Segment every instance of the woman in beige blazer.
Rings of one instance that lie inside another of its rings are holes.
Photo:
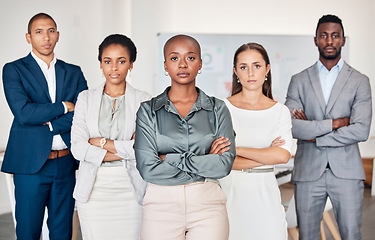
[[[127,73],[132,70],[133,64],[136,58],[136,48],[131,40],[125,36],[116,34],[108,36],[99,47],[99,56],[100,66],[106,80],[104,84],[97,89],[84,91],[79,95],[75,110],[71,134],[72,145],[71,150],[75,158],[80,161],[76,185],[73,195],[77,202],[77,208],[80,221],[83,239],[139,239],[139,229],[141,221],[141,204],[146,184],[141,178],[135,167],[135,157],[133,148],[136,112],[141,102],[150,98],[149,94],[135,89],[126,81]]]

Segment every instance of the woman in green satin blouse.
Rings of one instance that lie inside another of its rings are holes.
[[[193,37],[185,35],[176,35],[168,40],[164,46],[165,70],[171,79],[171,85],[163,93],[147,102],[142,103],[137,115],[135,141],[134,147],[136,156],[137,167],[141,175],[148,184],[143,203],[143,217],[141,229],[141,239],[148,240],[208,239],[223,240],[227,239],[229,229],[226,208],[226,197],[216,179],[224,177],[230,172],[235,156],[234,134],[230,114],[225,104],[220,100],[208,96],[201,90],[195,86],[196,77],[201,71],[202,65],[200,45]]]

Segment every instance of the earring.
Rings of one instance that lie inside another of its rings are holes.
[[[129,72],[129,77],[131,78],[132,67],[131,69],[130,67]]]
[[[240,81],[238,77],[236,77],[237,79],[237,83],[240,83]]]
[[[200,68],[198,71],[198,74],[201,74],[202,72],[202,70]]]
[[[164,74],[166,76],[168,76],[169,74],[166,70]]]
[[[269,78],[265,77],[265,81],[269,80],[267,79]]]

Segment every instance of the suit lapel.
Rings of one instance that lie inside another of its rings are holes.
[[[64,85],[65,77],[65,68],[64,70],[62,63],[58,59],[55,65],[56,83],[56,102],[64,100],[62,98],[62,94]]]
[[[99,113],[101,104],[102,96],[104,88],[104,83],[102,86],[94,90],[92,94],[93,95],[89,94],[88,102],[88,106],[91,106],[88,111],[88,118],[87,123],[90,130],[89,132],[93,134],[90,136],[96,136],[94,137],[100,136],[99,125]]]
[[[327,104],[326,113],[330,113],[329,112],[332,108],[338,97],[346,83],[352,71],[346,63],[344,63],[343,67],[339,73],[339,74],[333,86],[330,97]]]
[[[24,59],[25,66],[26,66],[37,81],[41,88],[45,93],[48,97],[49,101],[52,102],[49,94],[47,82],[43,73],[38,64],[32,56],[31,53],[26,57]]]
[[[318,72],[317,68],[317,64],[314,64],[313,66],[308,69],[308,73],[313,90],[316,96],[320,106],[323,113],[325,113],[326,106],[325,103],[322,89]]]

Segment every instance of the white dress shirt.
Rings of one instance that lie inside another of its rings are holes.
[[[56,97],[56,81],[55,64],[57,60],[55,54],[53,59],[50,63],[50,67],[48,69],[48,66],[44,61],[39,58],[32,52],[31,53],[32,57],[35,59],[42,71],[44,75],[47,82],[49,93],[52,103],[55,103]],[[51,150],[61,150],[67,148],[67,147],[60,135],[54,135],[53,138],[52,146]],[[53,131],[53,127],[51,123],[49,123],[49,127],[51,132]],[[67,113],[67,109],[66,105],[62,102],[63,105],[65,110],[64,113]]]
[[[317,65],[321,85],[325,102],[326,104],[327,105],[333,86],[343,65],[344,62],[341,58],[338,63],[333,67],[329,70],[324,66],[320,60],[318,60]]]

